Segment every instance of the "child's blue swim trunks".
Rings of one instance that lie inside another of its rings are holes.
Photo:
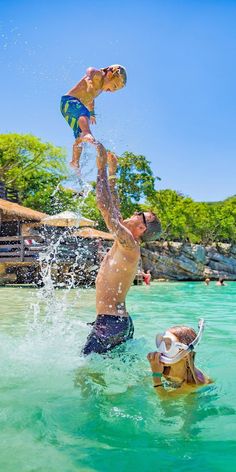
[[[73,129],[75,138],[77,138],[81,132],[81,130],[78,124],[78,119],[82,116],[86,116],[90,119],[90,113],[88,109],[84,106],[80,100],[73,96],[68,95],[64,95],[61,99],[60,109],[63,116],[66,120],[71,128]]]

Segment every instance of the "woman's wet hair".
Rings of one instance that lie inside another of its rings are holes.
[[[153,219],[151,222],[146,222],[147,229],[146,230],[141,236],[141,241],[143,242],[154,241],[158,239],[160,235],[162,229],[161,227],[161,223],[159,219],[156,215],[156,214],[152,212],[147,212],[152,214],[154,218]]]
[[[170,328],[169,327],[168,331],[175,335],[178,339],[178,341],[184,344],[188,345],[192,343],[196,337],[197,335],[194,329],[190,327],[186,326],[174,326]]]
[[[170,328],[169,327],[168,331],[175,335],[179,342],[188,345],[194,341],[197,336],[197,334],[193,328],[185,326],[174,326]],[[194,367],[195,352],[190,352],[186,361],[186,380],[188,384],[198,384],[202,382],[197,378],[198,369]],[[164,375],[168,375],[170,371],[171,367],[164,367]]]

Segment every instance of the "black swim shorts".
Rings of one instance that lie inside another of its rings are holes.
[[[92,330],[88,337],[85,345],[82,351],[82,354],[87,355],[93,352],[101,354],[106,352],[112,349],[122,343],[133,337],[134,329],[132,320],[130,316],[121,316],[101,314],[102,315],[98,315],[93,325]]]

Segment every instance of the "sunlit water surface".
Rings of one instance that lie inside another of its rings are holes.
[[[59,290],[48,294],[36,289],[24,288],[0,288],[0,470],[6,472],[75,472],[168,471],[235,471],[236,429],[236,371],[235,367],[236,313],[235,305],[236,283],[231,282],[225,287],[218,287],[213,283],[207,287],[200,283],[154,283],[149,287],[132,287],[128,297],[128,309],[133,318],[135,327],[135,338],[105,358],[96,355],[86,360],[80,356],[80,350],[90,329],[86,323],[93,320],[95,315],[95,293],[94,289],[80,290]],[[174,324],[189,324],[196,328],[199,316],[204,316],[207,322],[205,332],[197,353],[197,365],[209,374],[215,383],[190,395],[161,401],[153,388],[146,356],[147,352],[155,349],[154,340],[156,332]]]

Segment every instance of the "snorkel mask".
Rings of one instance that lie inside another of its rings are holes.
[[[175,336],[169,331],[167,331],[162,335],[158,334],[156,337],[156,345],[158,350],[161,354],[160,361],[165,364],[170,365],[174,364],[178,362],[182,359],[190,352],[194,350],[194,349],[200,341],[203,333],[204,325],[204,319],[200,319],[198,326],[199,330],[197,335],[195,339],[188,345],[182,343],[176,340]]]

